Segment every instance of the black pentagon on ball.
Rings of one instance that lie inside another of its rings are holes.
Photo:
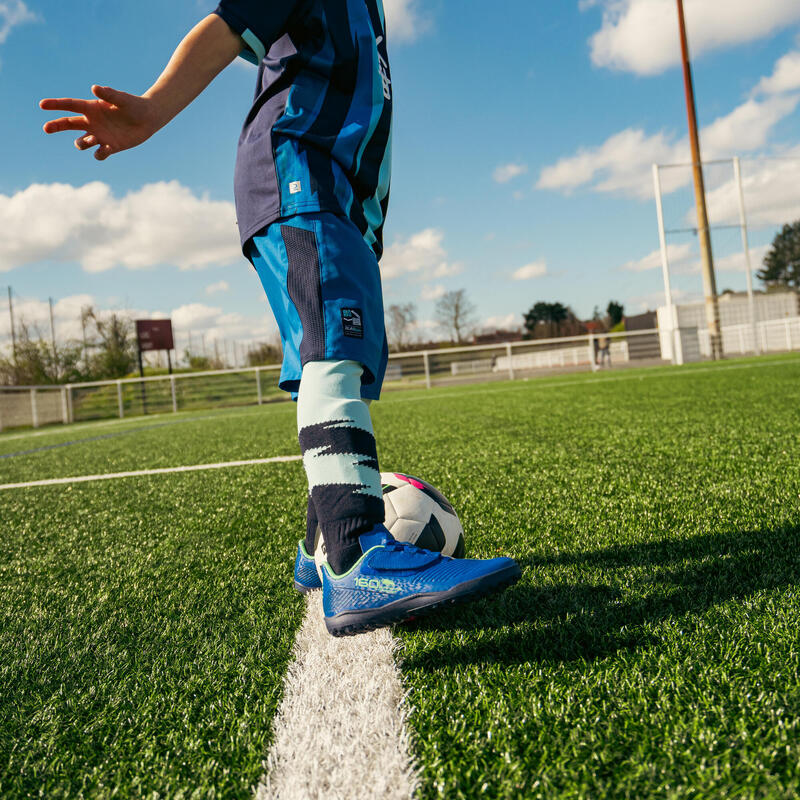
[[[416,547],[436,552],[441,552],[445,546],[446,542],[446,537],[441,525],[436,517],[432,515],[430,519],[419,535],[414,543]]]

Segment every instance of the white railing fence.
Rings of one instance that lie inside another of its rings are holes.
[[[781,319],[764,320],[755,324],[758,347],[761,353],[800,350],[800,317],[795,316]],[[755,351],[753,326],[748,323],[721,327],[723,352],[728,355],[747,354]],[[707,329],[699,329],[700,352],[704,355],[711,354],[710,341]]]
[[[15,427],[86,421],[242,405],[255,405],[284,399],[286,395],[277,387],[280,365],[136,378],[59,386],[0,387],[0,430]],[[384,386],[386,391],[453,385],[485,381],[522,379],[538,375],[669,363],[670,353],[663,354],[658,329],[607,334],[598,334],[399,353],[390,355]],[[774,327],[764,327],[762,351],[800,349],[800,322],[787,333],[783,320],[777,320]],[[746,331],[741,331],[725,331],[725,350],[732,355],[753,350]]]

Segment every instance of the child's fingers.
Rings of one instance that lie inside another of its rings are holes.
[[[93,85],[91,88],[93,94],[99,99],[114,105],[118,105],[123,102],[128,95],[127,94],[108,87],[103,86]]]
[[[44,132],[49,134],[69,130],[86,130],[88,126],[88,119],[84,116],[77,116],[73,117],[64,117],[54,120],[49,121],[43,125]]]
[[[113,148],[109,145],[102,145],[97,148],[94,154],[94,158],[100,161],[104,160],[114,152]]]
[[[90,101],[72,98],[47,98],[41,100],[39,104],[40,108],[44,110],[56,110],[69,111],[84,114]]]
[[[96,136],[92,135],[87,135],[79,137],[75,140],[75,146],[81,150],[85,150],[97,144],[97,140]]]

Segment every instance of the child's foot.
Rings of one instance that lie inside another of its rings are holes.
[[[323,586],[316,568],[314,557],[308,554],[305,547],[305,543],[302,539],[298,545],[298,549],[295,562],[294,573],[294,586],[297,591],[306,594]]]
[[[341,576],[337,576],[327,563],[323,566],[323,604],[327,629],[334,636],[349,635],[371,630],[420,616],[442,605],[470,600],[498,591],[516,582],[521,575],[520,567],[510,557],[484,560],[451,558],[396,541],[383,525],[378,525],[369,532],[361,535],[360,542],[363,554],[353,567]]]

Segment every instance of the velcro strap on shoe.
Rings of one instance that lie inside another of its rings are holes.
[[[367,562],[371,568],[377,570],[418,570],[429,566],[442,559],[441,554],[409,546],[395,546],[381,547],[368,555]]]

